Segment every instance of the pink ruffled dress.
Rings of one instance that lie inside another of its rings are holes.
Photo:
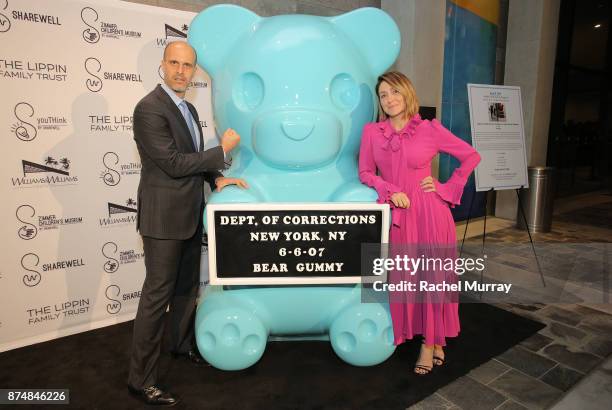
[[[366,124],[363,131],[359,161],[360,181],[377,190],[379,203],[390,203],[392,210],[392,225],[390,229],[390,242],[392,246],[417,244],[451,249],[452,256],[456,255],[456,237],[454,220],[449,208],[459,204],[467,179],[480,161],[480,156],[474,148],[454,135],[436,120],[423,120],[417,113],[401,131],[395,131],[389,121]],[[390,297],[389,302],[394,332],[394,343],[398,345],[418,334],[423,335],[426,344],[446,345],[446,337],[457,337],[460,329],[457,298],[429,302],[407,297],[403,300]],[[419,182],[431,174],[431,161],[440,152],[449,153],[461,163],[446,183],[435,182],[436,192],[424,192]],[[405,192],[410,200],[410,207],[406,209],[395,208],[390,200],[392,193]],[[455,272],[446,272],[446,277],[456,279]]]

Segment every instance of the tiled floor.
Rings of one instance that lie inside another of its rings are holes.
[[[413,409],[543,409],[551,407],[561,399],[568,409],[577,403],[573,397],[563,398],[568,390],[603,362],[612,352],[612,304],[553,304],[531,303],[527,304],[507,303],[498,306],[547,325],[541,331],[497,357],[475,369],[410,408]],[[565,243],[588,249],[588,244],[595,242],[612,242],[612,195],[598,194],[595,196],[578,198],[587,206],[582,208],[570,203],[561,204],[562,212],[556,213],[551,233],[533,235],[535,243]],[[512,226],[503,227],[504,222],[494,224],[496,230],[487,232],[487,244],[504,243],[516,243],[515,247],[504,247],[511,250],[507,256],[508,264],[520,265],[521,257],[528,258],[529,254],[527,233],[516,229]],[[597,380],[606,380],[612,386],[612,377],[609,370],[605,370],[607,363],[597,371],[604,375]],[[583,397],[579,409],[597,408],[596,402],[591,403]],[[606,272],[609,279],[609,261]],[[608,403],[597,404],[606,408]]]

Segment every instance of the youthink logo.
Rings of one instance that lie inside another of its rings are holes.
[[[27,210],[28,208],[32,214],[26,217],[33,218],[36,214],[35,209],[30,205],[25,204],[20,206],[16,210],[16,217],[18,221],[25,224],[18,229],[18,235],[21,239],[28,240],[35,238],[38,232],[38,228],[34,225],[30,223],[23,219],[23,215],[28,213]]]
[[[0,33],[8,32],[10,30],[11,26],[11,22],[7,16],[2,13],[0,13]],[[3,11],[7,9],[8,7],[8,0],[5,0],[5,4],[4,8],[2,8]]]
[[[110,166],[119,164],[119,156],[114,152],[106,152],[103,157],[103,164],[106,168],[106,170],[102,171],[101,177],[105,184],[109,186],[116,186],[120,182],[121,178],[120,173]],[[109,164],[113,159],[114,156],[114,163],[110,165]]]
[[[90,57],[85,60],[84,64],[86,72],[93,78],[88,78],[85,82],[87,89],[92,92],[99,92],[102,88],[103,84],[101,78],[95,74],[100,72],[102,68],[100,61],[96,58]]]
[[[81,11],[81,18],[84,24],[88,27],[82,32],[82,36],[84,40],[88,43],[93,44],[98,42],[100,38],[100,33],[98,29],[97,29],[88,22],[89,18],[86,21],[86,15],[92,16],[91,20],[93,20],[92,24],[98,21],[98,14],[96,10],[90,7],[84,7]],[[92,17],[95,16],[95,18]]]
[[[102,248],[102,252],[103,256],[107,258],[107,260],[104,264],[104,271],[108,273],[113,273],[117,271],[119,267],[119,261],[108,254],[107,253],[110,248],[114,248],[111,253],[115,256],[118,250],[117,245],[113,242],[106,242]]]
[[[24,284],[28,287],[33,287],[39,284],[42,278],[41,274],[37,271],[32,268],[33,267],[37,267],[40,261],[38,255],[31,253],[26,253],[21,259],[21,264],[22,268],[30,273],[25,274],[22,279]],[[31,259],[27,257],[34,257],[35,261],[31,267],[31,268],[26,267],[25,262],[26,258]]]
[[[106,298],[111,302],[106,305],[107,312],[110,314],[116,314],[120,312],[122,306],[121,302],[117,299],[112,298],[118,298],[121,291],[118,285],[111,285],[106,288],[105,294]]]
[[[34,110],[33,106],[26,102],[19,102],[14,108],[14,114],[18,121],[11,128],[11,132],[13,132],[17,138],[23,141],[31,141],[35,139],[37,135],[37,131],[36,127],[22,118],[27,117],[33,118],[34,114]]]

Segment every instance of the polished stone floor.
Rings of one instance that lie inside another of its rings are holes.
[[[500,303],[496,305],[518,314],[546,324],[541,331],[438,391],[410,409],[544,409],[553,407],[557,409],[591,409],[608,408],[612,398],[612,319],[610,263],[612,251],[612,196],[605,193],[580,196],[573,204],[566,200],[556,209],[551,232],[532,235],[541,259],[546,260],[547,249],[563,249],[593,256],[573,260],[571,269],[565,269],[566,275],[559,275],[568,264],[564,258],[548,258],[553,274],[545,273],[548,288],[556,286],[574,299],[560,296],[556,303],[541,303],[533,299],[523,303]],[[503,253],[503,262],[515,275],[533,273],[533,256],[527,233],[513,227],[511,222],[494,220],[487,225],[486,248]],[[482,237],[478,237],[477,229],[482,230],[482,222],[478,221],[470,231],[471,241],[482,242]]]

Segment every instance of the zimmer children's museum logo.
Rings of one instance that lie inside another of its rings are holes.
[[[75,225],[83,222],[83,216],[64,217],[53,214],[49,214],[37,215],[36,210],[31,204],[23,204],[18,207],[15,212],[16,218],[20,223],[17,233],[20,238],[24,240],[29,240],[34,238],[38,235],[39,231],[53,230],[70,225]]]
[[[98,24],[99,16],[98,11],[90,7],[84,7],[81,11],[81,19],[86,28],[82,31],[82,37],[87,43],[94,44],[98,42],[101,37],[112,39],[135,38],[142,38],[142,32],[119,26],[117,23],[101,20]]]
[[[106,273],[114,273],[119,269],[120,265],[130,264],[144,259],[144,252],[133,249],[120,249],[115,242],[106,242],[102,247],[101,251],[106,260],[103,266]]]
[[[22,168],[23,176],[15,177],[11,177],[11,182],[14,187],[50,186],[55,185],[73,185],[79,182],[78,177],[70,173],[71,161],[66,157],[61,157],[57,159],[51,156],[48,156],[43,160],[44,164],[25,160],[22,160]]]
[[[17,121],[12,124],[10,130],[19,140],[28,142],[34,140],[38,134],[38,130],[44,130],[59,131],[68,125],[68,121],[65,117],[61,116],[50,115],[41,117],[35,117],[35,111],[33,106],[27,102],[20,102],[15,105],[13,112]]]
[[[118,154],[114,152],[106,152],[102,158],[102,162],[105,167],[105,169],[101,172],[100,177],[105,184],[109,186],[115,186],[119,184],[122,176],[136,175],[140,175],[140,171],[142,167],[140,163],[133,162],[121,163]]]
[[[137,216],[137,203],[133,199],[129,198],[124,205],[115,203],[108,202],[108,217],[100,218],[99,223],[101,227],[108,227],[120,225],[132,224],[136,222]]]

